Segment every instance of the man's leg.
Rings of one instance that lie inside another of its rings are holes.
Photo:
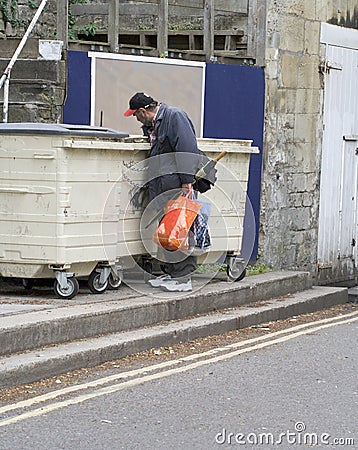
[[[186,281],[190,280],[193,272],[195,272],[197,264],[197,257],[193,256],[189,256],[182,261],[171,263],[165,263],[164,267],[166,272],[173,278],[183,280],[181,281]]]

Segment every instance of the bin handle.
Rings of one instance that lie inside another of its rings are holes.
[[[2,187],[0,187],[0,188],[0,192],[7,193],[30,193],[30,191],[29,189],[21,188]]]
[[[50,160],[55,158],[55,155],[52,153],[34,153],[33,156],[34,159],[46,159]]]
[[[0,186],[0,193],[29,194],[49,194],[54,192],[54,189],[53,189],[49,187],[36,187],[32,189],[24,187],[16,187]]]

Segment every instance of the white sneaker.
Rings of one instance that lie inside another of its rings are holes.
[[[162,284],[163,283],[171,280],[171,276],[167,274],[163,274],[163,275],[157,277],[153,279],[148,280],[148,284],[149,284],[153,287],[160,287]]]
[[[161,289],[165,291],[173,292],[177,292],[192,291],[192,284],[190,279],[186,282],[182,282],[177,280],[171,279],[168,280],[165,280],[160,286]]]

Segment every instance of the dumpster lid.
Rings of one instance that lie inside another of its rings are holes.
[[[106,138],[121,138],[128,137],[130,134],[108,128],[84,125],[45,123],[0,123],[0,134],[36,134],[78,136],[82,136]]]

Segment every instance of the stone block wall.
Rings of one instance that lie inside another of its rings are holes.
[[[318,219],[323,98],[323,79],[320,69],[323,58],[320,43],[320,22],[328,22],[357,28],[357,19],[358,7],[356,1],[348,0],[267,0],[266,84],[265,138],[260,239],[260,254],[265,263],[277,269],[308,270],[315,274],[317,255]]]
[[[40,58],[39,51],[39,39],[56,39],[58,35],[58,25],[57,8],[62,0],[49,0],[32,32],[28,41],[11,71],[9,97],[8,122],[62,122],[63,105],[65,97],[66,81],[66,64],[64,59],[57,61],[47,61]],[[37,10],[41,0],[10,0],[3,2],[0,11],[0,69],[2,73],[7,66]],[[2,115],[3,103],[3,88],[0,92],[0,115]]]
[[[51,61],[31,59],[18,60],[13,69],[10,80],[9,99],[9,109],[8,122],[37,122],[60,123],[62,120],[63,106],[65,98],[65,91],[66,69],[65,61]],[[6,59],[0,59],[0,70],[3,71],[9,61]],[[2,112],[3,89],[0,93],[0,107]]]
[[[32,19],[35,14],[37,9],[40,4],[40,0],[7,0],[7,2],[1,2],[0,9],[0,39],[5,39],[8,37],[22,37]],[[44,10],[41,15],[37,24],[32,32],[32,36],[45,39],[56,39],[57,35],[57,0],[48,0]]]

